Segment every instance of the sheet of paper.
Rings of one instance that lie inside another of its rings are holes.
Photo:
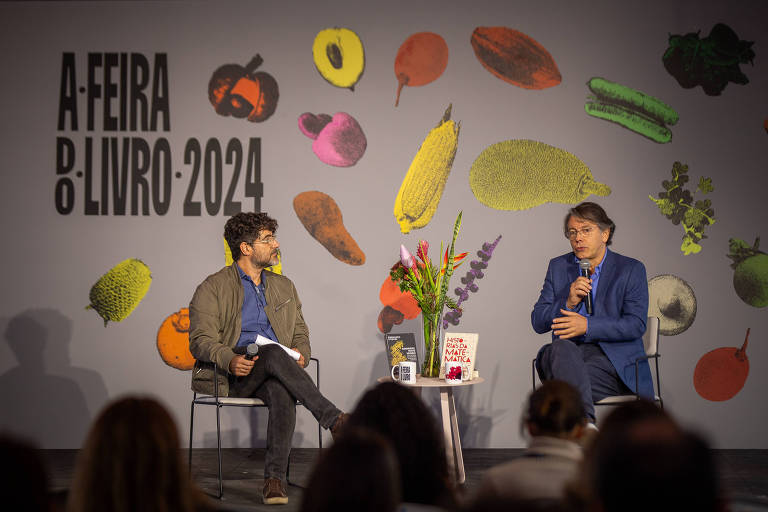
[[[259,347],[271,344],[275,344],[282,348],[286,353],[294,359],[298,361],[301,356],[299,352],[289,348],[281,344],[260,335],[257,335],[255,342]]]

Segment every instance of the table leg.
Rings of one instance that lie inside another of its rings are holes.
[[[453,390],[449,388],[448,393],[449,409],[451,422],[453,442],[453,446],[455,453],[456,474],[457,482],[461,484],[465,482],[465,471],[459,430]]]
[[[441,388],[440,391],[441,411],[446,454],[449,470],[452,471],[455,477],[457,476],[455,454],[452,431],[451,424],[451,409],[450,404],[452,396],[450,393],[450,388]]]

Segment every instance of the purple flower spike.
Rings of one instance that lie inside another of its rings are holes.
[[[501,238],[500,234],[493,243],[483,243],[481,250],[477,252],[478,257],[483,261],[474,260],[470,262],[471,269],[467,272],[465,277],[461,278],[461,283],[465,285],[463,288],[456,288],[454,292],[458,298],[457,305],[460,306],[464,301],[468,300],[470,291],[476,293],[479,289],[478,285],[473,280],[480,279],[485,275],[481,270],[487,268],[487,263]],[[462,313],[460,308],[446,313],[443,319],[443,327],[447,328],[449,322],[454,325],[458,325]]]

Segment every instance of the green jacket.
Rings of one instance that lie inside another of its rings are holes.
[[[232,350],[236,345],[241,333],[241,317],[244,294],[240,277],[234,263],[207,277],[197,288],[189,306],[190,326],[189,334],[190,350],[196,360],[192,374],[192,389],[198,393],[214,394],[214,360],[218,366],[219,396],[227,396],[229,391],[229,364],[235,354]],[[261,275],[267,304],[265,311],[280,344],[296,350],[304,356],[305,365],[309,363],[311,353],[308,329],[304,321],[298,296],[292,281],[286,277],[264,270]]]

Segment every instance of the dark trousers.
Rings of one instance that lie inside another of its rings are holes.
[[[541,348],[536,359],[536,369],[542,381],[554,379],[562,380],[572,385],[580,392],[586,414],[591,421],[595,422],[595,415],[594,402],[609,397],[632,392],[620,378],[612,364],[601,348],[595,343],[576,343],[567,339],[557,339]]]
[[[250,374],[242,377],[236,377],[231,387],[230,396],[261,398],[269,409],[264,474],[266,478],[278,478],[285,482],[296,417],[296,400],[300,401],[314,416],[323,428],[330,428],[342,412],[322,395],[306,371],[302,368],[278,346],[264,346],[259,350],[258,357]]]

